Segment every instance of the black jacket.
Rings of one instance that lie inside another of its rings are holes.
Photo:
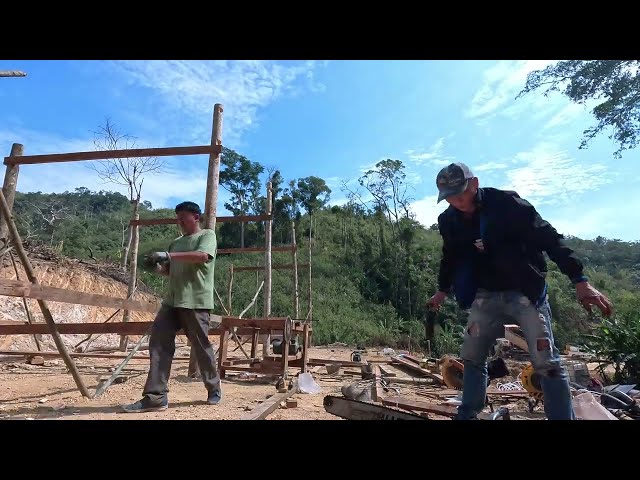
[[[440,290],[449,293],[453,291],[459,304],[464,308],[469,308],[479,284],[514,285],[536,305],[545,294],[547,269],[544,252],[556,263],[561,271],[574,283],[585,280],[582,263],[570,248],[564,245],[563,238],[547,221],[543,220],[533,206],[514,192],[490,188],[480,188],[476,198],[478,216],[482,219],[483,226],[482,241],[485,252],[480,253],[470,238],[470,222],[464,218],[462,213],[450,205],[438,218],[439,231],[443,239],[443,249],[438,281]]]

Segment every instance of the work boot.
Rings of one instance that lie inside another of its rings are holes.
[[[134,403],[122,406],[122,410],[126,413],[139,413],[157,411],[162,411],[168,409],[168,402],[166,399],[163,403],[154,405],[149,403],[149,402],[145,397],[143,399]]]
[[[222,393],[220,389],[215,390],[211,391],[208,394],[207,403],[210,405],[216,405],[220,402],[222,397]]]

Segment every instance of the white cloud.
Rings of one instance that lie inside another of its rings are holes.
[[[259,109],[266,106],[285,94],[295,95],[300,93],[299,80],[303,80],[307,88],[314,92],[324,91],[324,86],[316,82],[314,76],[317,67],[327,63],[310,61],[281,63],[249,60],[235,61],[220,60],[216,61],[177,61],[161,60],[137,61],[113,61],[109,63],[133,85],[145,87],[156,93],[162,103],[159,115],[164,118],[167,124],[175,123],[175,117],[179,116],[181,125],[187,121],[189,130],[180,129],[180,137],[191,143],[198,139],[197,143],[207,143],[210,139],[213,108],[215,103],[222,103],[224,107],[223,122],[223,143],[228,144],[239,140],[245,131],[255,125]]]
[[[500,61],[484,72],[484,82],[475,94],[468,109],[464,112],[466,117],[479,120],[491,118],[499,112],[514,119],[526,111],[530,115],[539,117],[543,116],[558,108],[562,99],[558,96],[545,97],[538,93],[532,93],[525,96],[516,101],[515,97],[525,86],[528,73],[532,71],[542,69],[557,62],[549,60],[531,60],[527,61]]]
[[[88,130],[84,136],[75,138],[64,138],[54,134],[43,132],[39,132],[22,128],[14,129],[9,129],[5,128],[0,130],[0,148],[3,152],[7,152],[3,156],[8,156],[13,143],[18,143],[24,146],[24,155],[33,155],[50,154],[83,151],[91,151],[95,150],[92,138]]]
[[[504,163],[492,162],[488,162],[486,163],[472,167],[472,171],[488,171],[505,169],[509,167],[510,166]]]
[[[448,203],[444,201],[437,203],[437,195],[427,196],[420,200],[415,201],[411,205],[411,210],[415,215],[418,222],[427,228],[436,223],[439,215],[441,213],[448,207]]]
[[[569,124],[583,114],[588,112],[591,107],[571,102],[559,111],[549,120],[547,122],[542,129],[543,131],[555,128],[560,126]]]
[[[619,210],[614,207],[599,207],[586,210],[575,210],[553,213],[546,218],[554,227],[560,233],[566,236],[574,236],[585,239],[593,239],[600,235],[612,238],[618,236],[618,232],[622,233],[621,236],[626,238],[632,242],[631,238],[627,235],[630,231],[625,232],[625,229],[619,217]],[[636,236],[635,241],[640,237]]]
[[[443,166],[447,165],[453,161],[453,157],[448,156],[443,153],[446,137],[441,137],[425,151],[409,150],[405,152],[408,156],[410,161],[419,166],[428,163],[439,166]]]
[[[580,164],[570,157],[567,152],[548,142],[540,142],[532,150],[518,153],[514,157],[514,162],[523,166],[518,166],[506,172],[507,181],[501,188],[517,191],[523,198],[531,199],[539,204],[545,203],[550,204],[567,202],[572,200],[577,195],[585,192],[594,190],[601,186],[611,182],[611,173],[607,171],[607,166],[600,164]]]

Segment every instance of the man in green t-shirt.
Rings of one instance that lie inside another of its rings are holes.
[[[183,235],[172,242],[167,252],[155,252],[147,257],[157,272],[169,277],[168,292],[156,317],[152,327],[149,346],[150,358],[150,369],[141,400],[132,404],[123,406],[125,412],[141,412],[163,410],[168,407],[168,381],[175,349],[175,338],[178,330],[183,329],[190,341],[195,353],[203,381],[208,393],[207,403],[214,405],[219,403],[222,395],[215,352],[208,338],[211,311],[214,307],[214,272],[217,244],[215,232],[209,229],[201,229],[199,223],[201,211],[198,205],[192,202],[183,202],[175,207],[176,216]]]

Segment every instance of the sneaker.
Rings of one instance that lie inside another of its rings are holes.
[[[222,397],[222,393],[221,390],[215,390],[208,393],[207,403],[211,405],[216,405],[220,402]]]
[[[165,403],[158,405],[150,405],[146,402],[143,399],[132,404],[122,406],[122,410],[126,413],[138,413],[167,410],[168,404],[165,400]]]

